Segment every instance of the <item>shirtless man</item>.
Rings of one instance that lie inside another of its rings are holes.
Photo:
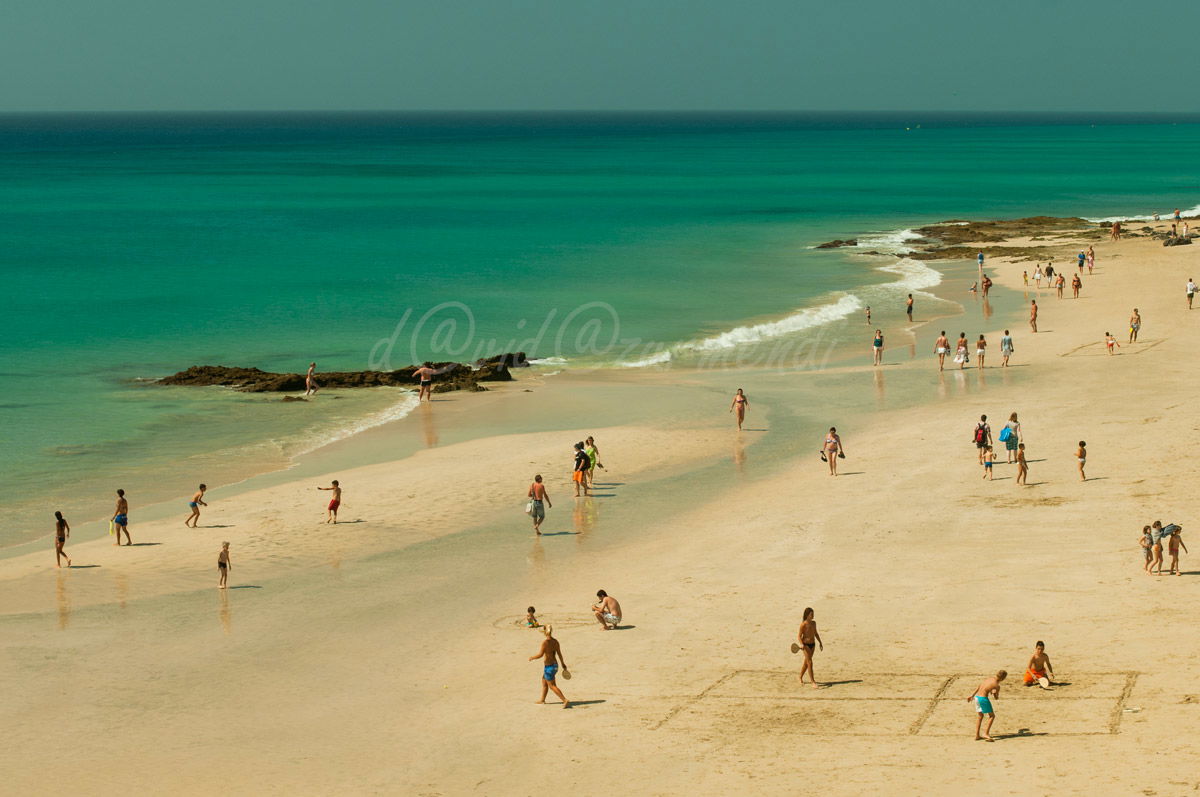
[[[414,371],[411,376],[419,377],[420,381],[418,400],[431,400],[431,394],[432,378],[437,372],[432,366],[432,362],[426,361],[423,365]]]
[[[1023,680],[1025,686],[1037,685],[1043,689],[1050,690],[1054,675],[1052,665],[1048,656],[1045,652],[1044,642],[1038,641],[1035,646],[1035,650],[1030,659]]]
[[[552,636],[552,626],[547,625],[542,628],[545,637],[537,653],[527,659],[531,661],[541,658],[543,663],[543,673],[541,681],[541,694],[537,704],[544,704],[548,690],[552,692],[562,700],[563,708],[569,708],[570,704],[556,684],[556,677],[560,662],[565,677],[570,676],[561,651],[560,643]]]
[[[799,676],[800,684],[804,683],[803,677],[806,671],[812,680],[813,689],[820,688],[815,679],[815,673],[813,667],[813,657],[816,646],[819,645],[823,653],[823,643],[818,632],[813,608],[806,608],[802,615],[802,621],[798,633],[798,641],[804,656],[804,661]]]
[[[338,480],[333,480],[330,487],[318,487],[317,490],[332,491],[333,495],[328,505],[328,515],[326,523],[337,524],[337,514],[340,506],[342,493]]]
[[[56,567],[61,567],[61,559],[66,558],[69,567],[73,566],[70,557],[65,554],[63,547],[70,534],[70,527],[60,511],[55,511],[55,518],[56,522],[55,535]]]
[[[530,510],[534,530],[536,535],[541,536],[540,527],[545,518],[545,509],[552,506],[541,475],[537,474],[529,488],[527,496],[530,500],[531,505]]]
[[[128,529],[128,517],[129,509],[124,490],[118,489],[116,506],[111,521],[115,526],[116,540],[115,545],[120,546],[120,538],[123,530],[127,541],[125,545],[131,545],[131,541]]]
[[[305,379],[306,389],[305,396],[315,395],[318,389],[318,385],[315,380],[315,372],[316,362],[311,362],[308,368]]]
[[[1000,690],[1000,684],[1007,676],[1006,670],[1000,670],[995,675],[984,680],[971,696],[967,698],[968,702],[974,702],[978,715],[975,736],[975,740],[994,741],[989,733],[995,718],[995,713],[991,703],[991,698],[998,698]],[[984,716],[988,717],[987,726],[983,730],[983,736],[980,732]]]
[[[944,370],[944,360],[949,350],[949,343],[944,329],[935,343],[934,352],[938,356],[939,364],[939,371]]]
[[[1138,333],[1140,331],[1141,319],[1138,309],[1134,308],[1131,315],[1129,323],[1130,327],[1129,339],[1129,343],[1133,343],[1137,341]]]
[[[1112,225],[1110,236],[1110,240],[1115,241],[1121,241],[1121,226],[1119,221],[1114,221]]]
[[[913,304],[914,306],[913,294],[909,293],[906,302],[906,312],[909,322],[912,322],[913,318]]]
[[[200,506],[208,507],[203,498],[207,488],[205,484],[200,484],[198,490],[194,495],[189,503],[191,514],[185,521],[185,527],[189,527],[196,528],[200,514]]]
[[[1033,333],[1037,333],[1037,324],[1038,308],[1036,299],[1031,299],[1031,305],[1029,322]]]
[[[605,590],[601,589],[595,594],[600,601],[591,607],[595,617],[601,625],[603,630],[609,630],[610,624],[614,631],[622,620],[622,610],[618,601],[607,594]]]

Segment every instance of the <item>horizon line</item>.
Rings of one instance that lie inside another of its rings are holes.
[[[1016,115],[1039,116],[1122,116],[1191,117],[1200,118],[1200,111],[1062,110],[1030,110],[878,109],[609,109],[602,108],[550,109],[358,109],[247,109],[232,108],[228,109],[112,109],[0,110],[0,116],[65,115],[130,115],[134,114],[157,115],[182,114],[204,115],[223,114],[268,114],[291,115],[307,114],[446,115],[667,115],[741,115],[778,116],[807,114],[890,115]]]

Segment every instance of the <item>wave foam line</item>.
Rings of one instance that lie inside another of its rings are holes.
[[[1115,221],[1152,221],[1155,219],[1151,213],[1146,215],[1122,215],[1099,218],[1088,218],[1086,216],[1084,220],[1095,223],[1111,223]],[[1185,217],[1194,216],[1200,216],[1200,204],[1189,209],[1181,210],[1181,216]],[[1160,213],[1160,220],[1167,221],[1172,220],[1173,209],[1164,213]]]
[[[420,404],[416,394],[410,391],[405,391],[401,399],[391,406],[350,423],[327,434],[317,434],[312,442],[287,453],[293,457],[303,455],[325,446],[353,436],[362,432],[406,417]]]
[[[923,236],[910,229],[902,229],[883,233],[875,233],[862,236],[858,238],[855,248],[900,256],[909,254],[914,250],[906,244],[912,241],[922,240]]]
[[[894,264],[880,267],[878,270],[883,272],[900,275],[901,279],[880,287],[897,287],[910,291],[919,291],[938,286],[942,281],[942,274],[919,261],[908,258],[903,258]]]

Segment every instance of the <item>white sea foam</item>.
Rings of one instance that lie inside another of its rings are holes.
[[[529,359],[528,362],[533,366],[550,366],[550,367],[566,365],[568,362],[566,358],[555,356],[533,359]]]
[[[639,359],[629,361],[619,362],[617,367],[635,368],[639,368],[669,363],[672,359],[672,353],[668,350],[664,350]]]
[[[1122,215],[1099,218],[1085,218],[1086,221],[1097,223],[1110,223],[1116,221],[1153,221],[1153,214],[1147,214],[1143,215]],[[1185,217],[1194,216],[1200,216],[1200,204],[1189,209],[1181,209],[1181,216]],[[1172,209],[1160,212],[1160,220],[1170,221],[1173,216],[1173,207]]]
[[[910,253],[914,250],[906,244],[910,242],[923,239],[923,236],[910,229],[903,229],[882,233],[873,233],[859,237],[854,248],[886,254],[905,255]]]
[[[900,275],[900,279],[883,287],[896,287],[911,291],[918,291],[938,286],[942,281],[942,274],[919,261],[908,258],[904,258],[895,263],[877,269],[883,272]]]
[[[372,428],[404,418],[412,412],[419,404],[417,393],[405,389],[399,400],[384,409],[358,419],[327,432],[318,433],[295,449],[286,452],[291,456],[298,456],[350,437]]]

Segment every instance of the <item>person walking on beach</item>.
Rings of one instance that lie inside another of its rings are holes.
[[[881,329],[876,329],[873,341],[873,365],[878,366],[881,364],[884,342],[884,337]]]
[[[419,386],[418,401],[424,400],[431,401],[431,394],[432,378],[437,372],[432,366],[432,362],[426,361],[410,375],[413,377],[419,377]]]
[[[575,456],[573,474],[572,478],[575,485],[575,497],[579,497],[581,486],[583,491],[583,496],[589,495],[589,487],[587,481],[586,474],[590,467],[590,460],[584,450],[584,444],[581,442],[577,442],[574,447]]]
[[[1044,275],[1040,263],[1039,263],[1036,268],[1034,277],[1037,289],[1041,289],[1041,283],[1044,278]]]
[[[1168,538],[1168,553],[1171,559],[1169,573],[1175,575],[1182,575],[1179,566],[1179,551],[1181,547],[1186,554],[1187,550],[1180,537],[1182,529],[1180,527],[1176,527]]]
[[[1155,542],[1151,530],[1151,525],[1144,526],[1142,535],[1139,541],[1139,545],[1143,552],[1144,556],[1144,571],[1150,573],[1153,560],[1153,550]]]
[[[988,445],[983,449],[983,474],[982,478],[989,480],[993,480],[993,470],[995,454],[992,446]]]
[[[538,652],[534,655],[529,657],[530,662],[541,658],[543,665],[543,672],[541,680],[541,693],[537,704],[545,704],[548,689],[553,692],[562,702],[563,709],[569,708],[570,704],[555,682],[560,662],[565,679],[570,677],[558,640],[553,637],[553,629],[551,625],[542,626],[544,637]]]
[[[1023,282],[1023,287],[1027,287],[1029,283],[1029,275],[1027,270],[1024,270],[1022,274]]]
[[[835,427],[830,427],[829,431],[824,439],[822,451],[822,459],[828,462],[830,475],[837,477],[837,462],[838,458],[845,458],[844,447]]]
[[[1090,244],[1086,252],[1088,275],[1092,275],[1095,263],[1095,254],[1093,246]]]
[[[131,540],[128,529],[128,522],[129,506],[123,489],[118,489],[115,510],[111,520],[115,527],[116,539],[115,545],[120,546],[121,533],[124,532],[126,539],[126,545],[131,545]]]
[[[823,653],[823,643],[818,632],[816,622],[814,618],[815,614],[813,608],[805,608],[802,615],[802,622],[799,628],[798,635],[799,649],[803,651],[803,661],[802,668],[799,674],[799,681],[803,685],[805,672],[809,674],[814,689],[819,688],[819,684],[816,680],[813,665],[813,657],[818,644]]]
[[[341,502],[342,490],[338,480],[333,480],[330,487],[317,487],[318,490],[327,491],[332,491],[333,494],[327,508],[328,515],[326,523],[336,524],[338,511]]]
[[[1059,299],[1063,298],[1063,293],[1065,285],[1065,276],[1061,273],[1057,276],[1055,284],[1057,296]]]
[[[738,388],[736,393],[732,401],[729,412],[736,412],[737,426],[739,431],[742,430],[746,409],[748,405],[748,400],[744,393],[742,388]]]
[[[231,568],[231,563],[229,549],[230,543],[226,541],[222,543],[222,548],[218,555],[219,585],[219,589],[226,589],[227,585],[228,573]]]
[[[602,589],[597,591],[596,596],[599,600],[591,607],[594,615],[604,630],[610,630],[610,624],[612,630],[616,630],[623,617],[621,606],[616,599],[608,595],[606,591]]]
[[[199,485],[198,491],[194,495],[189,503],[191,513],[185,521],[185,527],[189,527],[196,528],[200,514],[200,506],[208,506],[203,500],[207,487],[203,483]]]
[[[1086,261],[1086,256],[1085,252],[1081,250],[1077,256],[1077,265],[1078,273],[1082,273],[1084,269]]]
[[[537,473],[527,492],[530,508],[529,513],[532,519],[535,535],[541,536],[540,527],[545,518],[545,509],[552,506],[541,475]]]
[[[1032,333],[1037,333],[1037,326],[1038,308],[1036,299],[1032,299],[1031,302],[1030,316],[1029,321]]]
[[[1017,466],[1017,474],[1015,482],[1016,485],[1023,485],[1027,486],[1028,464],[1026,459],[1024,443],[1019,443],[1016,459]]]
[[[938,357],[939,367],[939,371],[943,371],[945,358],[949,351],[949,344],[945,330],[942,330],[938,338],[935,343],[934,352]]]
[[[909,293],[906,302],[906,312],[909,322],[912,322],[913,318],[913,314],[914,304],[913,294]]]
[[[990,427],[987,422],[987,415],[981,415],[980,421],[977,425],[974,432],[973,439],[978,451],[978,456],[979,464],[983,465],[984,450],[992,445],[992,436]]]
[[[1006,454],[1007,459],[1006,464],[1011,464],[1017,452],[1020,439],[1021,426],[1018,419],[1018,413],[1013,411],[1001,432],[1001,436],[1005,442]]]
[[[865,309],[865,316],[866,322],[869,326],[871,323],[871,309],[869,305]]]
[[[1116,242],[1121,240],[1121,226],[1119,221],[1114,221],[1111,228],[1110,236],[1110,240]]]
[[[1002,358],[1002,367],[1007,367],[1009,364],[1009,360],[1014,351],[1013,340],[1011,336],[1010,331],[1005,329],[1000,343]]]
[[[1085,469],[1087,453],[1085,441],[1079,441],[1079,442],[1076,454],[1078,469],[1080,476],[1080,481],[1082,482],[1086,481]]]
[[[64,545],[70,534],[70,527],[60,511],[56,511],[55,516],[56,520],[55,535],[56,567],[61,568],[61,561],[64,557],[67,561],[68,567],[72,566],[70,557],[66,555],[63,549]]]
[[[1106,331],[1105,336],[1105,344],[1107,351],[1110,356],[1114,354],[1113,347],[1119,348],[1120,346],[1116,339],[1110,333]]]
[[[985,257],[983,252],[979,250],[977,257],[978,269],[982,275],[983,270]]]
[[[974,701],[978,716],[975,734],[975,740],[994,741],[990,734],[990,730],[995,719],[995,712],[991,703],[991,699],[998,699],[1000,691],[1000,683],[1007,678],[1007,671],[999,670],[995,675],[984,680],[971,697],[967,698],[968,702]],[[981,728],[984,716],[988,719],[986,728]],[[983,735],[979,732],[983,729]]]
[[[599,462],[598,455],[598,448],[595,444],[594,438],[590,436],[585,439],[585,453],[588,455],[590,464],[587,474],[587,478],[588,486],[594,489],[594,477],[597,467],[602,469],[605,467]]]
[[[1073,291],[1073,299],[1079,299],[1079,292],[1082,285],[1081,276],[1078,274],[1073,275],[1071,286]]]
[[[1152,574],[1161,575],[1161,569],[1163,561],[1163,555],[1162,538],[1165,534],[1160,520],[1153,521],[1150,532],[1152,541],[1152,561],[1148,571]]]
[[[1131,315],[1129,323],[1130,330],[1129,339],[1129,343],[1133,343],[1137,341],[1138,334],[1140,330],[1141,321],[1141,317],[1137,308],[1134,308]]]
[[[306,390],[304,395],[306,396],[315,395],[319,387],[315,379],[316,362],[311,362],[308,368],[305,379]]]
[[[1032,654],[1023,677],[1023,684],[1027,687],[1036,685],[1045,690],[1050,690],[1054,676],[1052,665],[1048,656],[1045,652],[1045,643],[1039,640],[1035,645],[1035,650]]]
[[[1198,287],[1191,277],[1189,277],[1186,288],[1186,295],[1188,307],[1189,310],[1193,309],[1193,300]]]
[[[976,346],[977,366],[980,370],[985,367],[985,360],[987,344],[984,334],[980,334]]]
[[[988,295],[991,287],[993,283],[991,279],[986,275],[984,275],[981,281],[982,295],[985,299]]]
[[[960,332],[960,336],[956,344],[956,350],[954,362],[960,364],[960,370],[965,369],[965,366],[969,359],[968,350],[968,343],[965,336],[965,332]]]

